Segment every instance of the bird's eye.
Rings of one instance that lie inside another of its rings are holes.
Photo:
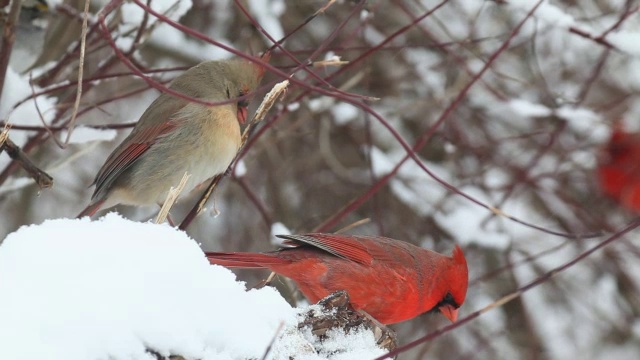
[[[457,304],[454,299],[451,293],[447,293],[445,297],[442,302],[447,304],[456,305],[458,305]]]
[[[240,107],[248,107],[249,103],[248,99],[245,98],[238,101],[237,106]],[[239,95],[239,97],[246,95],[246,93],[241,92]]]

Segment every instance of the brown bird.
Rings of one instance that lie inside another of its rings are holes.
[[[245,268],[266,268],[292,279],[304,295],[313,303],[336,291],[346,290],[350,297],[354,309],[364,311],[383,324],[392,324],[413,318],[425,312],[439,311],[453,322],[457,319],[458,309],[465,300],[468,283],[468,272],[466,260],[460,248],[456,245],[451,258],[406,242],[383,237],[358,236],[314,233],[299,235],[280,235],[290,247],[267,253],[206,253],[210,263],[228,267]]]
[[[168,88],[190,97],[209,102],[222,102],[234,99],[239,100],[216,106],[208,106],[164,93],[159,96],[145,111],[129,136],[113,151],[97,174],[94,183],[96,187],[90,203],[77,217],[91,216],[102,208],[108,208],[118,204],[139,205],[162,204],[171,186],[177,186],[185,172],[191,175],[185,188],[186,193],[206,180],[225,171],[233,160],[240,146],[241,138],[239,122],[246,122],[248,101],[240,98],[256,89],[264,73],[264,67],[244,59],[216,61],[207,61],[193,67],[175,79]]]

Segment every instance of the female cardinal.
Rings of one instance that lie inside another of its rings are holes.
[[[336,291],[347,290],[354,309],[364,311],[384,324],[392,324],[413,318],[425,312],[439,311],[454,323],[457,317],[459,308],[465,300],[468,282],[468,272],[466,260],[460,248],[456,245],[451,258],[402,241],[381,237],[356,236],[314,233],[301,235],[280,235],[290,247],[267,253],[206,253],[209,262],[228,267],[251,268],[268,268],[295,281],[302,293],[313,303]]]
[[[207,179],[224,172],[233,160],[240,145],[241,138],[239,123],[246,122],[248,102],[244,99],[217,106],[208,106],[169,94],[163,93],[145,111],[131,133],[109,156],[94,180],[96,187],[90,203],[77,217],[91,216],[101,209],[119,204],[140,205],[161,204],[165,199],[169,189],[179,183],[185,172],[191,174],[184,191],[189,191]],[[204,62],[191,68],[174,80],[169,88],[183,94],[187,98],[195,98],[209,102],[222,102],[243,96],[255,90],[264,73],[264,67],[243,59]]]
[[[640,211],[640,134],[634,133],[628,133],[617,127],[613,132],[610,140],[605,149],[597,170],[599,181],[603,192],[628,209],[636,212]]]

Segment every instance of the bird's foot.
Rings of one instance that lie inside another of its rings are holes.
[[[372,330],[374,333],[374,337],[378,346],[385,348],[393,344],[394,349],[397,343],[397,337],[395,332],[391,329],[377,320],[367,312],[363,310],[357,310],[361,315],[369,320],[372,324]]]

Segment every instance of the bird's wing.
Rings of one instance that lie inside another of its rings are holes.
[[[157,141],[160,136],[165,135],[176,129],[179,122],[169,119],[168,121],[160,122],[140,130],[138,128],[113,151],[96,176],[94,183],[96,186],[92,199],[99,199],[106,196],[106,192],[110,189],[112,183]]]
[[[373,262],[374,258],[364,244],[360,241],[358,237],[347,235],[315,233],[311,234],[289,235],[277,235],[277,237],[289,240],[294,242],[306,244],[318,248],[338,257],[346,259],[365,265],[369,265]]]

